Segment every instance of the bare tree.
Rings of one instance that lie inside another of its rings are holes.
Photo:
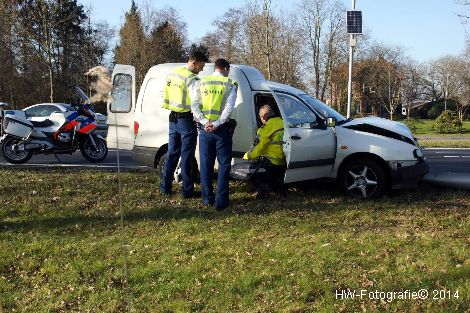
[[[470,60],[464,56],[454,56],[448,55],[433,61],[429,62],[427,74],[425,80],[428,90],[432,85],[433,95],[433,100],[443,99],[445,104],[452,102],[456,105],[459,118],[462,122],[470,105],[469,92],[470,94]]]
[[[462,81],[462,87],[457,96],[458,98],[458,102],[457,106],[460,120],[463,121],[470,107],[470,62],[466,61],[463,67],[459,69],[460,78]]]
[[[247,2],[245,9],[247,17],[247,22],[244,29],[247,31],[249,51],[248,58],[249,63],[257,63],[259,68],[264,68],[267,75],[268,80],[272,80],[273,76],[271,65],[271,61],[273,52],[273,28],[274,18],[272,12],[270,0],[265,0],[261,3],[257,0]],[[264,59],[261,63],[260,56],[261,54]]]
[[[54,38],[53,33],[55,25],[52,24],[58,22],[53,18],[57,15],[58,7],[48,0],[38,0],[40,1],[30,3],[24,2],[20,4],[20,8],[17,17],[20,22],[16,24],[17,26],[17,30],[33,49],[47,67],[49,76],[49,93],[50,101],[54,103],[54,83],[56,70],[54,60]]]
[[[465,19],[470,19],[470,12],[469,14],[470,8],[470,1],[468,0],[454,0],[456,4],[461,5],[463,8],[463,12],[459,14],[459,16]]]
[[[435,61],[431,62],[434,72],[434,78],[439,86],[440,90],[440,94],[444,99],[444,101],[455,99],[463,87],[462,84],[462,75],[460,70],[464,65],[464,61],[462,58],[448,55],[440,58]]]
[[[330,82],[333,67],[338,66],[345,61],[345,54],[341,52],[347,47],[345,33],[344,6],[340,1],[318,0],[302,0],[299,6],[299,10],[303,28],[303,35],[306,39],[307,47],[307,53],[311,62],[311,71],[313,87],[313,91],[316,97],[325,102]]]
[[[401,94],[402,106],[405,106],[407,110],[407,114],[409,117],[413,108],[413,104],[418,102],[421,103],[430,101],[426,94],[423,79],[425,75],[426,68],[422,65],[411,59],[406,59],[403,65],[403,77]]]
[[[245,18],[243,10],[240,8],[231,8],[222,15],[222,16],[215,19],[212,24],[216,28],[214,31],[210,32],[203,37],[202,41],[208,48],[212,57],[215,58],[223,57],[227,59],[231,62],[242,62],[242,53],[240,48],[243,36],[241,31],[245,22]]]
[[[297,35],[301,32],[297,15],[285,13],[277,17],[270,5],[270,1],[249,1],[244,8],[236,9],[230,9],[222,16],[212,22],[216,29],[206,34],[202,42],[207,47],[214,58],[224,57],[233,62],[244,63],[258,68],[268,79],[292,85],[300,88],[305,86],[302,80],[301,68],[303,64],[303,38]]]
[[[424,92],[430,100],[431,101],[436,101],[441,98],[442,94],[442,90],[438,79],[438,73],[436,69],[433,65],[432,63],[429,63],[425,65],[425,71],[423,79],[423,84]]]
[[[401,47],[397,46],[393,47],[378,43],[374,43],[370,48],[368,55],[358,63],[356,79],[357,83],[362,86],[363,92],[373,106],[373,114],[379,114],[383,109],[390,114],[390,119],[393,119],[394,113],[397,107],[401,102],[401,94],[402,82],[404,78],[403,65],[403,59],[404,55]]]
[[[0,1],[0,64],[2,64],[2,72],[7,75],[10,74],[8,79],[4,79],[0,80],[0,101],[9,101],[13,106],[15,101],[14,91],[15,87],[17,74],[16,69],[15,51],[17,47],[16,39],[14,35],[14,14],[12,1]]]

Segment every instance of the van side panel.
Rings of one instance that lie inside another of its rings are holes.
[[[133,150],[134,160],[140,164],[153,166],[158,149],[167,144],[168,138],[168,119],[169,111],[160,107],[166,77],[174,68],[184,64],[161,64],[151,68],[145,78],[137,100],[135,115],[135,119],[139,125],[139,131],[135,140],[135,144]],[[229,77],[238,82],[237,101],[230,118],[236,119],[238,124],[233,139],[233,145],[234,157],[239,157],[250,148],[253,137],[256,131],[256,125],[252,92],[246,75],[236,66],[232,66]],[[202,72],[198,76],[202,78],[213,73],[214,67],[212,64],[207,64]],[[197,149],[196,154],[197,160],[199,154]]]
[[[168,116],[170,111],[161,107],[161,102],[163,91],[163,87],[165,83],[165,76],[158,76],[147,79],[144,85],[144,90],[137,109],[140,112],[137,120],[139,124],[139,131],[135,141],[136,146],[153,147],[160,147],[167,142],[168,126]]]

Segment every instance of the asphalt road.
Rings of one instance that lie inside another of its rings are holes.
[[[71,155],[66,154],[64,155],[58,155],[59,160],[53,155],[34,155],[27,163],[19,165],[14,165],[6,162],[0,154],[0,168],[43,168],[54,167],[71,168],[88,169],[111,170],[117,170],[117,160],[118,150],[109,150],[107,158],[102,163],[92,163],[83,158],[80,152],[78,151]],[[135,164],[132,160],[132,156],[130,151],[120,150],[119,153],[120,166],[124,169],[129,169],[148,168],[148,167]]]
[[[94,164],[87,161],[81,156],[80,152],[77,152],[72,155],[59,155],[60,161],[55,158],[54,155],[35,155],[28,163],[21,165],[13,165],[7,162],[0,156],[0,168],[33,168],[37,167],[44,168],[53,167],[94,169],[107,170],[116,170],[117,166],[117,150],[110,150],[106,160],[98,164]],[[424,151],[432,173],[442,172],[463,173],[470,174],[470,149],[427,149]],[[119,150],[120,160],[120,164],[123,169],[131,169],[146,168],[148,167],[138,165],[132,162],[131,151]]]
[[[459,173],[463,173],[470,174],[470,149],[426,149],[424,152],[428,163],[430,167],[430,172],[435,173],[442,172]]]

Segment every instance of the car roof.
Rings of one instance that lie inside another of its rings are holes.
[[[287,92],[291,94],[298,95],[306,94],[306,92],[288,85],[271,81],[261,81],[257,84],[252,86],[254,90],[265,91],[272,91],[270,90],[276,91]]]

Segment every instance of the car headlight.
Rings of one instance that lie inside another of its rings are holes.
[[[414,157],[417,158],[423,158],[424,156],[421,150],[422,149],[415,149],[413,152]]]

